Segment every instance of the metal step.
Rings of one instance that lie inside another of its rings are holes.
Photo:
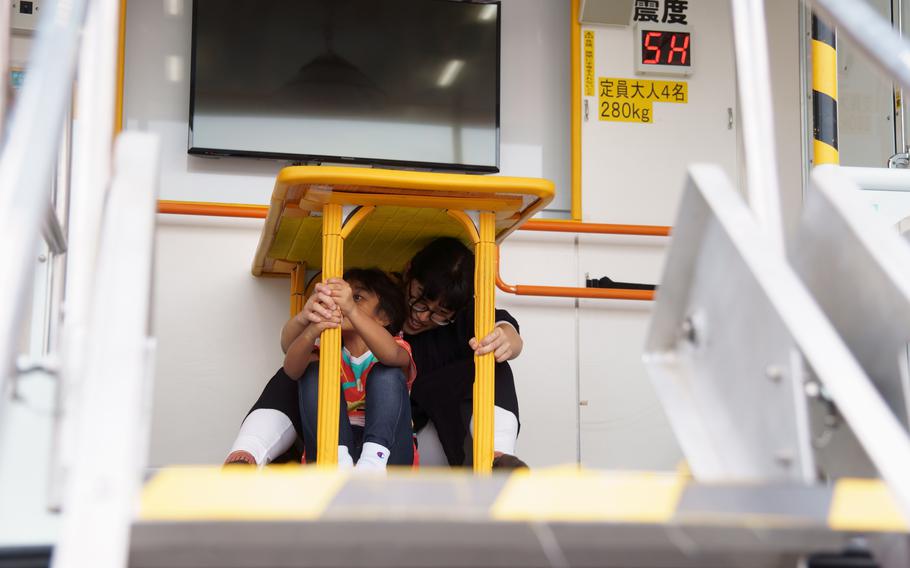
[[[837,555],[863,538],[863,546],[875,549],[906,541],[908,529],[883,485],[878,480],[844,480],[831,487],[798,485],[703,485],[679,474],[587,471],[572,467],[480,477],[449,470],[393,471],[386,477],[362,477],[298,465],[256,471],[252,468],[184,468],[164,470],[150,480],[144,491],[141,516],[132,528],[131,567],[436,566],[510,566],[735,567],[795,566],[798,558],[811,554]]]

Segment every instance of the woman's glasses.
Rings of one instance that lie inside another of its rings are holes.
[[[434,323],[440,326],[448,325],[454,321],[452,313],[444,314],[430,309],[424,302],[423,298],[414,298],[413,297],[409,298],[409,307],[413,312],[420,313],[430,312],[429,319]]]

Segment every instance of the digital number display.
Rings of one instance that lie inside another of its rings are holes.
[[[641,34],[641,64],[646,65],[666,65],[687,67],[691,66],[690,32],[663,31],[647,30],[642,29]]]

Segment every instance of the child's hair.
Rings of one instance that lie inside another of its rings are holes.
[[[434,240],[414,256],[404,278],[405,283],[415,280],[422,285],[422,298],[431,301],[438,301],[444,308],[457,312],[467,305],[473,296],[474,264],[474,255],[460,240],[450,237],[442,237]]]
[[[378,299],[378,308],[390,322],[386,327],[390,334],[396,335],[400,332],[406,316],[406,304],[399,287],[385,272],[375,268],[366,269],[354,268],[346,271],[342,278],[349,283],[356,282],[376,295]]]

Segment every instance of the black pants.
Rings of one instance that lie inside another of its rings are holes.
[[[473,358],[456,362],[430,373],[421,373],[418,367],[418,376],[412,387],[411,398],[415,430],[421,430],[428,421],[432,421],[436,429],[442,446],[450,465],[457,466],[465,465],[465,441],[469,433],[470,420],[473,413],[473,388],[475,369]],[[514,379],[509,363],[496,363],[495,370],[495,383],[494,404],[515,414],[519,418],[518,402],[514,384]]]

